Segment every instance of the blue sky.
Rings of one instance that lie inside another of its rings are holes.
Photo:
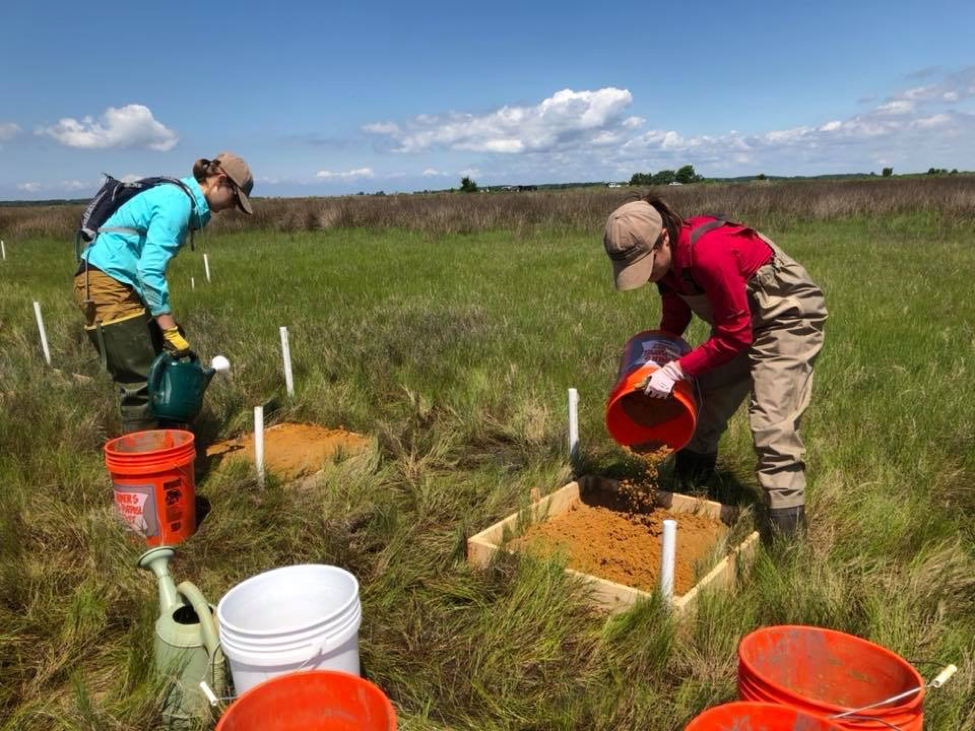
[[[0,199],[82,197],[96,189],[101,171],[123,177],[188,173],[193,160],[229,148],[248,159],[257,178],[256,195],[309,195],[451,187],[467,172],[482,184],[628,179],[632,173],[692,164],[704,175],[809,174],[879,170],[888,164],[900,173],[936,167],[975,169],[975,2],[784,2],[578,3],[386,3],[63,2],[5,1],[0,36]]]

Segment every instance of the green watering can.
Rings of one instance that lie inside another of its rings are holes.
[[[218,697],[226,694],[226,671],[224,655],[220,647],[214,607],[207,602],[198,588],[190,582],[183,582],[177,586],[169,572],[168,563],[175,553],[170,546],[158,546],[144,553],[138,561],[138,566],[155,574],[158,582],[160,613],[155,625],[154,656],[156,671],[167,678],[162,703],[164,720],[168,729],[176,729],[197,726],[200,718],[209,718],[208,701],[199,685],[204,681]]]
[[[205,391],[217,370],[213,367],[203,367],[196,353],[190,352],[187,356],[178,357],[165,351],[157,356],[150,367],[147,378],[150,410],[157,419],[178,423],[188,424],[193,422],[201,409]],[[222,355],[213,359],[215,364]]]

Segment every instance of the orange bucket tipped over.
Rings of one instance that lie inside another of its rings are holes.
[[[617,381],[609,395],[605,415],[607,429],[613,439],[621,445],[640,451],[653,451],[662,447],[679,450],[689,442],[695,432],[697,417],[697,405],[692,381],[687,380],[676,383],[671,397],[664,399],[656,399],[645,395],[642,390],[648,377],[657,369],[689,352],[691,348],[683,339],[659,330],[649,330],[637,334],[628,340],[624,347]]]

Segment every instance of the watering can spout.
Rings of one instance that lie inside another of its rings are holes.
[[[173,549],[167,546],[159,546],[146,551],[138,560],[138,567],[151,572],[156,576],[158,584],[159,600],[161,613],[170,613],[183,603],[178,600],[175,583],[169,572],[168,564],[174,553]]]

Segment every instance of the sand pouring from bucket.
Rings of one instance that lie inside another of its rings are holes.
[[[168,563],[175,553],[170,546],[159,546],[146,551],[139,559],[137,566],[153,573],[157,578],[160,613],[155,625],[154,655],[156,671],[170,678],[163,700],[163,717],[170,726],[186,724],[208,714],[208,701],[199,686],[202,681],[221,695],[226,689],[225,659],[219,643],[218,632],[214,618],[215,611],[195,585],[189,582],[176,585],[169,571]]]
[[[617,443],[642,452],[654,451],[664,446],[677,451],[689,442],[695,430],[697,418],[697,405],[693,381],[689,379],[677,383],[671,396],[665,399],[656,399],[645,395],[642,390],[651,373],[690,351],[690,347],[683,339],[658,330],[649,330],[637,334],[628,340],[624,347],[617,380],[607,400],[605,419],[608,432]]]

